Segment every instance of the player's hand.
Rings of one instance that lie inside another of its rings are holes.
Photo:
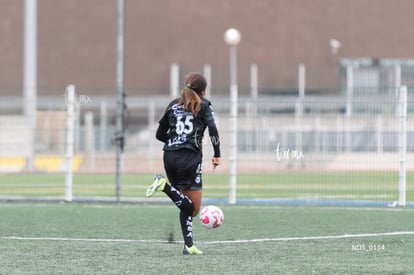
[[[221,164],[221,158],[219,157],[213,157],[212,159],[213,171],[215,171],[216,167]]]

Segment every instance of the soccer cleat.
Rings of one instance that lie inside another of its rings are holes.
[[[193,245],[194,246],[189,247],[185,245],[182,253],[185,255],[199,255],[203,254],[203,252]]]
[[[150,197],[157,191],[163,191],[167,182],[165,178],[161,175],[160,174],[156,174],[154,180],[154,182],[147,188],[145,193],[146,197]]]

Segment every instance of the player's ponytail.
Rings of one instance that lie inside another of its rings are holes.
[[[199,96],[197,95],[195,91],[188,87],[186,87],[181,91],[181,96],[178,102],[179,105],[184,105],[184,110],[187,112],[192,112],[196,117],[201,108],[201,100]]]
[[[192,112],[196,117],[201,109],[201,100],[200,96],[202,96],[206,88],[207,84],[205,78],[201,74],[197,73],[191,73],[186,76],[185,86],[182,91],[178,103],[180,105],[184,105],[184,110],[188,112]]]

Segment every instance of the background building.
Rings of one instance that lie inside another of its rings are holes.
[[[172,63],[180,64],[182,74],[191,71],[201,71],[203,64],[212,64],[212,89],[217,94],[227,94],[228,80],[228,49],[223,40],[223,34],[228,27],[235,27],[242,32],[242,41],[239,47],[239,82],[241,94],[248,94],[250,63],[259,64],[259,93],[286,93],[297,89],[297,67],[301,62],[307,66],[307,90],[316,93],[338,93],[340,89],[339,59],[344,58],[412,58],[414,54],[414,22],[412,1],[408,0],[347,0],[296,0],[292,1],[274,0],[247,1],[241,0],[211,1],[189,0],[172,0],[138,1],[126,0],[125,45],[125,88],[128,95],[165,94],[169,88],[169,70]],[[70,1],[38,0],[38,95],[61,95],[66,84],[73,83],[87,95],[113,95],[115,88],[116,0],[74,0]],[[23,49],[23,1],[0,0],[0,95],[22,95]],[[342,43],[337,54],[333,56],[328,41],[333,38]]]

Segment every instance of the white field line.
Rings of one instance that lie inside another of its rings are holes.
[[[330,211],[334,210],[361,211],[377,211],[381,212],[385,211],[410,212],[414,212],[414,208],[385,207],[378,207],[342,206],[312,206],[312,209],[316,209]],[[83,204],[82,203],[78,205],[83,208],[111,209],[115,209],[119,208],[124,209],[132,208],[132,209],[137,207],[142,208],[142,207],[158,209],[163,208],[164,210],[166,206],[162,204],[99,204],[101,203]],[[58,206],[72,206],[64,203],[54,205],[54,204],[38,202],[40,203],[10,203],[6,202],[4,203],[0,202],[0,208],[35,208],[45,208]],[[300,209],[309,208],[309,206],[296,206],[274,205],[235,205],[230,207],[233,209],[280,209],[293,208]],[[170,200],[165,199],[166,203]]]
[[[339,239],[362,238],[382,237],[389,236],[393,236],[414,235],[414,231],[400,231],[398,232],[372,233],[351,234],[324,236],[295,237],[268,238],[264,238],[245,240],[202,241],[197,242],[203,244],[232,244],[249,243],[272,242],[300,241],[315,240]],[[96,242],[119,243],[168,243],[171,241],[163,240],[147,240],[125,239],[113,239],[91,238],[78,238],[44,237],[34,237],[0,236],[0,240],[10,240],[33,241],[55,241],[78,242]],[[174,241],[171,243],[178,243],[180,242]]]
[[[242,240],[220,241],[213,241],[205,242],[203,243],[214,244],[238,243],[247,243],[270,242],[275,242],[296,241],[319,240],[334,239],[338,239],[361,238],[379,237],[390,236],[414,235],[414,231],[404,231],[400,232],[396,232],[374,233],[352,234],[337,235],[327,236],[321,236],[299,237],[292,237],[270,238],[255,239],[247,240]]]

